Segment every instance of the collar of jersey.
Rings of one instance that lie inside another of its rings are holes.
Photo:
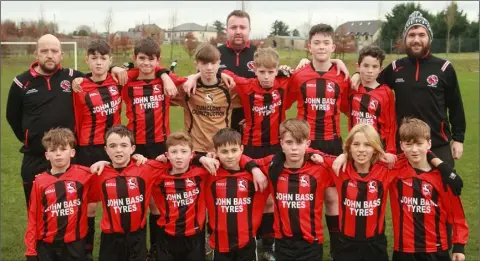
[[[240,50],[240,52],[247,48],[250,48],[250,45],[251,43],[249,39],[246,43],[244,48]],[[230,41],[226,41],[226,47],[231,49],[235,51],[238,51],[234,49],[233,48],[231,45]]]
[[[63,68],[62,67],[60,64],[53,73],[49,75],[42,75],[35,71],[34,67],[40,64],[39,63],[37,60],[30,65],[30,74],[34,77],[50,77]]]

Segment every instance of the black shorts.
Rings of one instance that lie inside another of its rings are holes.
[[[214,250],[213,253],[213,261],[254,261],[258,260],[257,253],[257,242],[255,238],[252,238],[250,242],[245,246],[242,248],[237,249],[229,251],[230,252],[219,252]]]
[[[373,238],[368,239],[364,240],[358,240],[340,235],[338,239],[338,246],[336,250],[333,254],[335,261],[353,261],[372,260],[372,256],[377,261],[388,261],[389,259],[387,251],[387,240],[385,235],[380,235]]]
[[[23,158],[21,168],[21,175],[23,183],[24,191],[27,206],[28,208],[30,197],[31,191],[33,186],[33,182],[35,178],[35,175],[39,174],[47,170],[50,166],[50,162],[46,159],[45,155],[41,155],[23,154]]]
[[[105,145],[91,145],[87,146],[77,146],[76,151],[76,163],[83,166],[89,167],[95,163],[99,161],[110,161],[110,160],[105,150]]]
[[[186,237],[176,236],[172,236],[164,232],[162,228],[157,227],[156,232],[157,232],[156,255],[156,261],[205,261],[205,235],[204,231],[200,232],[195,235],[190,236]]]
[[[285,238],[279,239],[275,238],[274,253],[276,261],[290,261],[294,260],[305,261],[312,261],[310,260],[323,261],[323,244],[314,243],[310,243],[302,239]]]
[[[242,135],[243,135],[242,127],[243,126],[238,123],[242,120],[245,119],[244,112],[243,108],[233,108],[232,111],[232,113],[230,125],[231,128],[237,131]]]
[[[112,260],[121,261],[145,261],[147,256],[146,237],[146,229],[142,227],[142,229],[132,232],[124,234],[122,233],[115,233],[109,234],[101,232],[101,236],[99,255],[99,261],[108,261]]]
[[[278,145],[271,145],[259,147],[256,146],[244,145],[244,150],[243,154],[253,159],[258,159],[266,157],[270,155],[276,154],[278,152],[282,151],[280,144],[276,144]]]
[[[52,261],[56,260],[69,261],[85,261],[85,242],[83,239],[68,243],[61,242],[55,243],[47,243],[43,241],[37,241],[37,248],[36,246],[37,254],[37,261]]]
[[[154,159],[158,156],[165,153],[166,151],[166,143],[164,142],[158,142],[160,143],[146,144],[137,144],[136,147],[134,154],[140,154],[149,159]]]
[[[319,140],[312,140],[310,146],[312,149],[319,150],[324,153],[337,156],[343,153],[342,144],[342,139],[335,139],[333,140],[323,140],[325,141]]]
[[[450,256],[448,251],[443,251],[431,253],[407,253],[396,251],[394,251],[393,254],[392,261],[450,261],[452,260]]]

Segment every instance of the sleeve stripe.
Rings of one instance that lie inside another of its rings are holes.
[[[395,59],[392,63],[392,67],[394,71],[396,68],[396,61]]]
[[[448,61],[446,61],[442,67],[441,70],[443,73],[446,69],[446,67],[451,63]]]
[[[73,75],[73,69],[69,68],[69,76],[72,77]]]
[[[19,87],[23,89],[24,86],[23,85],[16,77],[12,80],[19,86]]]

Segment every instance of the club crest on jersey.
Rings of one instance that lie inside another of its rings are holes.
[[[431,184],[427,183],[426,183],[422,185],[422,194],[426,197],[427,197],[431,196],[433,187],[432,186]]]
[[[373,110],[376,110],[378,105],[378,101],[376,100],[371,100],[369,104],[369,108]]]
[[[154,84],[156,85],[153,85],[153,91],[156,92],[160,92],[160,88],[159,88],[158,84]]]
[[[208,93],[206,94],[204,100],[205,98],[205,103],[208,104],[213,104],[213,95],[210,93]]]
[[[255,67],[254,62],[255,61],[249,61],[247,64],[248,70],[252,72],[253,72]]]
[[[367,187],[368,187],[368,191],[369,193],[373,193],[378,192],[377,186],[377,182],[373,180],[371,181],[369,181]]]
[[[308,179],[309,178],[308,175],[303,175],[301,176],[300,177],[300,186],[303,187],[309,187],[310,185]]]
[[[335,83],[331,81],[327,81],[326,84],[327,92],[334,92],[335,90]]]
[[[76,188],[75,183],[73,182],[66,182],[66,185],[67,193],[75,193],[77,191]]]
[[[186,182],[186,187],[190,187],[195,186],[195,182],[193,181],[191,180],[193,179],[187,178],[185,182]]]
[[[137,183],[137,179],[133,177],[131,178],[127,178],[127,185],[129,189],[137,189],[138,187]]]
[[[71,92],[71,85],[70,81],[66,80],[62,80],[64,81],[61,81],[60,86],[63,90],[63,92]]]
[[[111,94],[111,95],[115,95],[119,93],[118,92],[116,88],[116,86],[112,86],[114,85],[108,87],[109,91]]]
[[[246,191],[247,189],[247,181],[243,179],[239,179],[237,185],[239,190],[242,191]]]
[[[271,95],[273,99],[276,99],[279,95],[277,91],[276,90],[272,92]]]
[[[427,82],[429,87],[437,87],[438,81],[438,76],[434,75],[431,75],[427,77]]]

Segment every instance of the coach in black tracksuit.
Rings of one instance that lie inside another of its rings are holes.
[[[433,35],[428,21],[416,10],[410,16],[405,26],[403,35],[408,56],[394,61],[383,70],[379,77],[379,82],[385,83],[395,90],[397,122],[399,127],[404,117],[414,117],[425,121],[431,128],[432,151],[443,160],[454,166],[454,159],[460,159],[463,149],[463,145],[466,128],[465,116],[462,99],[455,70],[450,62],[434,56],[430,53],[430,46]],[[398,142],[397,150],[401,152]],[[397,131],[397,141],[400,141]]]

